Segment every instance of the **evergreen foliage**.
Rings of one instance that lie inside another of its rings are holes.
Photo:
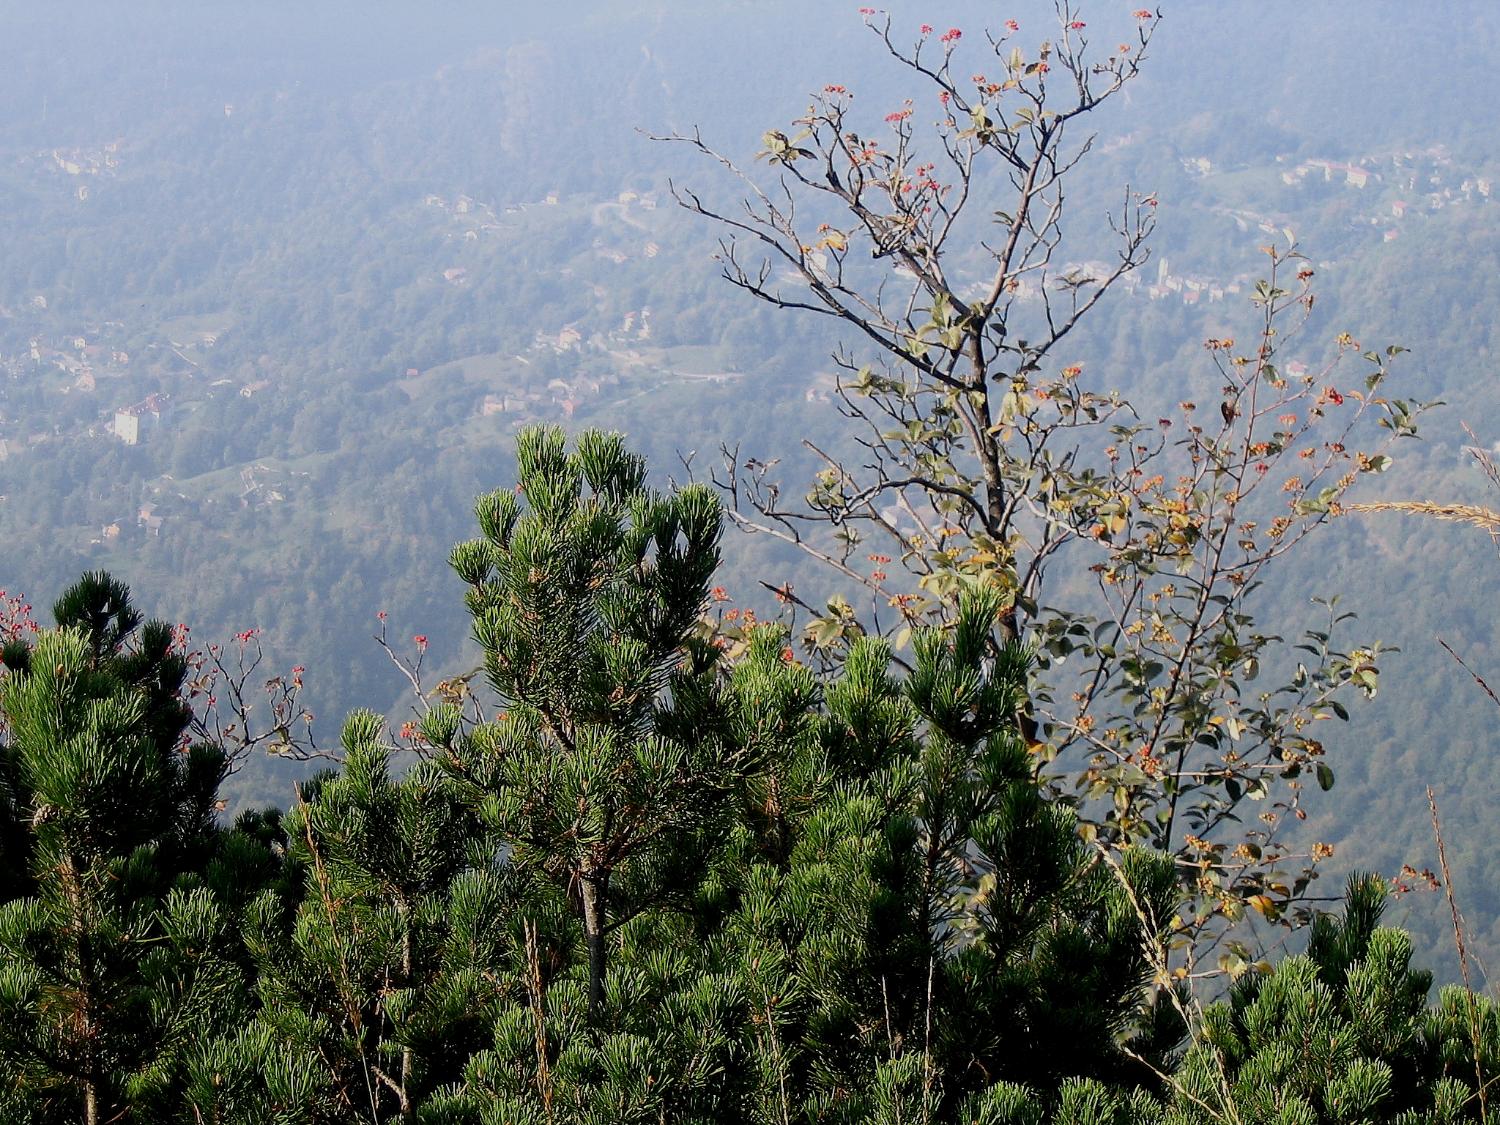
[[[250,908],[245,942],[256,968],[258,1012],[253,1024],[197,1053],[189,1102],[203,1119],[228,1122],[400,1120],[436,1088],[458,1079],[470,1053],[482,1046],[515,971],[507,926],[507,895],[486,834],[452,782],[431,764],[421,763],[399,780],[392,779],[380,718],[368,712],[351,715],[343,731],[344,769],[310,783],[282,827],[288,865],[297,875],[292,899],[274,888],[263,891]]]
[[[870,638],[858,640],[814,720],[822,736],[776,764],[758,820],[777,820],[776,833],[740,847],[720,893],[737,901],[726,927],[754,1009],[761,1120],[878,1120],[953,1114],[964,1097],[1000,1079],[1052,1092],[1067,1077],[1089,1075],[1115,1082],[1150,1082],[1123,1051],[1151,969],[1143,954],[1143,933],[1159,936],[1177,898],[1170,863],[1141,853],[1130,855],[1124,871],[1111,871],[1080,839],[1072,813],[1042,796],[1012,721],[1028,658],[1015,644],[997,647],[997,600],[978,594],[965,603],[953,630],[920,633],[914,669],[903,684],[890,677],[887,646]],[[736,686],[754,701],[808,699],[814,692],[807,672],[781,664],[779,635],[767,631],[752,644]],[[1180,1037],[1180,1029],[1131,1047],[1153,1058]]]
[[[178,697],[187,668],[166,624],[142,623],[123,586],[103,573],[88,574],[57,602],[57,627],[6,646],[0,700],[7,736],[4,760],[10,824],[27,828],[6,841],[7,899],[0,906],[0,1101],[6,1120],[104,1122],[169,1104],[180,1084],[185,1055],[195,1040],[233,1020],[243,1006],[244,982],[228,939],[229,919],[202,876],[220,841],[213,814],[225,761],[216,747],[187,743],[188,710]]]
[[[1306,954],[1283,961],[1269,975],[1245,974],[1225,1001],[1206,1011],[1199,1040],[1183,1061],[1173,1107],[1165,1120],[1172,1125],[1200,1121],[1209,1107],[1221,1117],[1232,1110],[1242,1122],[1331,1123],[1385,1120],[1410,1125],[1478,1120],[1481,1103],[1476,1091],[1500,1074],[1500,1020],[1491,1001],[1456,988],[1444,989],[1435,1008],[1426,1007],[1432,974],[1411,967],[1412,943],[1407,933],[1378,926],[1387,890],[1379,879],[1364,877],[1350,881],[1342,917],[1321,915],[1314,924]]]
[[[517,445],[518,485],[482,498],[476,509],[483,537],[457,546],[452,563],[469,588],[468,602],[489,682],[508,708],[504,717],[453,743],[453,712],[430,714],[426,730],[436,743],[453,746],[452,767],[484,793],[483,813],[510,845],[514,864],[562,885],[580,917],[589,961],[588,995],[591,1009],[604,1001],[609,933],[674,887],[666,870],[704,852],[722,818],[726,781],[735,768],[727,742],[714,734],[714,651],[689,642],[719,560],[720,513],[712,492],[695,486],[662,497],[645,488],[646,466],[615,434],[585,433],[569,455],[560,429],[536,428],[524,432]]]
[[[1186,988],[1169,987],[1182,892],[1171,858],[1141,849],[1102,849],[1037,774],[1043,760],[1015,724],[1033,654],[1005,635],[1003,598],[981,588],[962,595],[952,622],[915,631],[910,666],[898,668],[886,641],[855,637],[830,671],[799,664],[779,626],[755,626],[731,639],[705,618],[721,528],[714,496],[696,487],[658,493],[618,435],[531,430],[520,438],[519,486],[479,500],[480,537],[453,550],[494,700],[447,680],[403,744],[369,711],[346,719],[340,767],[308,781],[289,810],[246,812],[228,829],[214,821],[224,751],[191,744],[185,656],[167,627],[141,621],[121,584],[89,574],[57,604],[58,626],[5,645],[0,683],[3,891],[0,909],[0,1115],[6,1122],[525,1125],[644,1123],[1098,1125],[1478,1122],[1500,1064],[1500,1015],[1488,1000],[1449,988],[1429,1007],[1430,974],[1412,967],[1410,938],[1379,925],[1385,890],[1377,879],[1352,881],[1342,915],[1315,921],[1305,954],[1243,973],[1222,1000],[1199,1012]]]

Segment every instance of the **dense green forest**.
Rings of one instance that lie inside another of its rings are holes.
[[[833,1119],[1120,1120],[1196,1112],[1171,1097],[1214,1098],[1255,1070],[1266,1011],[1303,987],[1363,1033],[1374,1002],[1352,965],[1401,995],[1406,1029],[1352,1051],[1399,1076],[1378,1113],[1471,1114],[1478,1034],[1458,992],[1431,1010],[1409,946],[1377,925],[1370,883],[1316,933],[1267,924],[1219,937],[1255,969],[1213,1015],[1166,1011],[1168,990],[1120,929],[1123,892],[1065,840],[1091,821],[1181,860],[1184,827],[1156,834],[1127,822],[1153,793],[1137,778],[1116,821],[1101,815],[1077,737],[1023,785],[1008,733],[956,731],[915,690],[923,652],[938,676],[960,601],[896,636],[888,667],[803,631],[839,595],[864,630],[886,603],[776,538],[726,530],[714,579],[677,592],[711,617],[737,648],[701,669],[704,716],[657,714],[693,781],[690,818],[640,840],[610,935],[622,967],[600,1000],[573,863],[497,778],[479,779],[393,735],[431,722],[434,685],[489,681],[504,700],[534,702],[537,688],[495,683],[494,650],[444,552],[473,533],[472,498],[517,482],[516,433],[536,421],[625,432],[663,491],[721,473],[721,444],[766,464],[799,497],[826,465],[804,443],[854,465],[863,456],[836,386],[838,349],[871,363],[851,325],[756,303],[720,278],[723,229],[676,206],[674,186],[726,212],[746,190],[691,147],[644,137],[694,129],[765,183],[776,177],[763,135],[805,113],[810,94],[847,84],[867,137],[915,96],[920,127],[940,109],[852,11],[765,5],[597,4],[518,15],[459,5],[444,20],[381,12],[86,7],[18,13],[0,142],[6,252],[0,262],[0,587],[42,607],[93,568],[117,575],[148,614],[192,626],[185,649],[143,634],[73,654],[67,634],[46,634],[47,662],[90,664],[90,732],[35,734],[39,745],[117,736],[155,759],[107,785],[155,792],[151,816],[90,853],[98,879],[134,863],[140,894],[98,905],[87,925],[176,952],[121,955],[111,1059],[69,1057],[63,1101],[51,1101],[64,1027],[44,989],[71,990],[34,949],[83,906],[32,862],[51,846],[20,736],[10,747],[7,944],[15,1027],[16,1115],[66,1113],[85,1075],[140,1112],[262,1121],[305,1092],[329,1121],[357,1083],[382,1121],[418,1097],[431,1120],[546,1120],[535,1099],[555,1071],[558,1103],[595,1120],[644,1119]],[[1255,337],[1266,243],[1299,248],[1317,298],[1278,364],[1310,371],[1391,343],[1390,396],[1444,404],[1341,500],[1493,501],[1469,446],[1493,443],[1492,309],[1500,305],[1500,155],[1485,107],[1500,23],[1486,3],[1415,15],[1393,2],[1165,9],[1138,77],[1078,126],[1097,137],[1069,181],[1062,260],[1092,271],[1115,252],[1107,217],[1131,191],[1152,201],[1151,257],[1108,292],[1048,361],[1122,396],[1149,425],[1191,399],[1212,412],[1223,379],[1203,341]],[[1265,649],[1259,684],[1290,682],[1323,597],[1354,613],[1321,656],[1349,691],[1317,733],[1331,789],[1309,757],[1276,848],[1318,855],[1319,882],[1268,896],[1272,924],[1336,905],[1347,873],[1370,870],[1407,888],[1384,907],[1442,981],[1459,979],[1447,896],[1409,873],[1438,870],[1425,787],[1434,787],[1476,984],[1500,947],[1500,884],[1485,829],[1500,786],[1488,749],[1494,706],[1438,638],[1484,677],[1500,649],[1488,607],[1500,582],[1482,531],[1391,512],[1326,518],[1243,597]],[[958,748],[1007,801],[1046,800],[1032,810],[973,809],[956,833],[1000,872],[1005,831],[1045,854],[1056,884],[1029,919],[1001,918],[989,899],[962,908],[991,944],[936,935],[893,838],[927,823],[904,771]],[[1013,14],[1025,51],[1058,34],[1049,4],[893,6],[894,40],[961,26],[968,52]],[[141,661],[176,667],[189,705],[211,644],[248,691],[256,733],[179,715],[168,671],[140,716]],[[1039,663],[983,672],[985,692],[1068,695],[1080,659],[1041,614],[1016,642]],[[980,1040],[1017,1020],[1045,1045],[1044,1008],[1101,1034],[1058,1070],[1044,1048]],[[1057,603],[1099,614],[1083,536],[1053,563]],[[513,745],[556,759],[555,731],[471,727],[458,759]],[[749,814],[780,769],[803,803],[780,841]],[[1115,951],[1077,997],[1053,995],[1072,942]],[[1259,807],[1216,788],[1218,843],[1251,840]],[[846,711],[868,690],[886,700],[905,764]],[[740,712],[773,695],[795,731],[754,747]],[[1124,5],[1077,13],[1100,51],[1138,25]],[[230,756],[224,768],[164,754],[185,728]],[[727,605],[791,625],[777,644],[725,620]],[[1388,645],[1367,692],[1333,658]],[[403,941],[424,943],[420,983],[389,984]],[[408,879],[421,927],[386,912],[393,880]],[[1226,1088],[1174,1019],[1217,1039]],[[951,256],[959,293],[985,265],[977,243]],[[647,1056],[683,1077],[670,1093],[642,1089]],[[832,884],[864,888],[806,934],[794,916],[831,912]],[[976,186],[976,208],[1008,206],[999,179]],[[1336,1095],[1307,1087],[1312,1112],[1340,1121]],[[26,704],[20,678],[5,706],[13,731]],[[238,946],[193,941],[208,931],[252,935]],[[1424,75],[1398,97],[1376,75]],[[996,995],[961,985],[1000,971]],[[809,669],[778,667],[783,642]],[[672,1032],[640,1012],[676,1011]],[[404,824],[398,844],[368,826]]]
[[[1175,945],[1182,891],[1170,857],[1133,846],[1095,850],[1080,813],[1045,794],[1015,723],[1034,654],[996,636],[1003,605],[995,593],[963,596],[949,627],[918,632],[908,673],[896,676],[888,644],[859,638],[833,676],[798,662],[779,626],[753,628],[737,652],[699,624],[714,600],[723,518],[713,491],[699,484],[659,494],[618,435],[529,429],[518,438],[518,486],[480,497],[477,536],[452,552],[498,713],[454,689],[393,747],[380,715],[358,710],[342,726],[343,764],[300,785],[292,808],[245,811],[228,828],[214,814],[229,760],[220,746],[194,740],[186,694],[194,667],[179,629],[143,618],[118,580],[93,572],[62,594],[45,629],[22,613],[6,623],[0,822],[0,1108],[7,1121],[379,1122],[934,1121],[1009,1123],[1481,1121],[1500,1058],[1500,1014],[1487,998],[1451,986],[1430,1004],[1431,973],[1413,966],[1411,938],[1379,924],[1388,889],[1378,876],[1351,881],[1342,910],[1318,915],[1304,954],[1241,973],[1226,997],[1205,1007]]]

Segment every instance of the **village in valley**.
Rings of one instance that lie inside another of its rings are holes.
[[[559,420],[670,384],[727,383],[743,375],[724,368],[714,347],[660,343],[650,305],[624,309],[613,303],[612,273],[662,256],[672,201],[661,192],[626,189],[609,198],[563,197],[553,191],[536,200],[498,204],[463,194],[426,193],[407,213],[432,236],[432,268],[414,283],[462,299],[483,268],[482,247],[509,245],[540,221],[576,236],[577,253],[558,276],[592,293],[595,312],[589,317],[536,326],[518,348],[399,367],[389,375],[411,401],[460,389],[470,397],[473,424],[514,428],[538,420]],[[218,363],[216,348],[236,328],[232,314],[211,311],[158,324],[76,321],[48,293],[34,293],[12,307],[0,306],[0,460],[22,457],[41,443],[74,439],[139,446],[172,429],[213,398],[304,394],[266,356],[253,364]],[[1360,204],[1338,234],[1318,229],[1317,250],[1341,243],[1316,265],[1336,269],[1340,258],[1372,244],[1395,242],[1409,225],[1450,208],[1486,205],[1492,200],[1493,181],[1440,145],[1345,160],[1277,158],[1272,167],[1223,169],[1206,157],[1178,157],[1195,190],[1184,204],[1228,222],[1236,233],[1293,242],[1331,193],[1356,193]],[[159,536],[170,532],[171,519],[211,502],[263,507],[283,502],[310,473],[305,469],[254,462],[218,474],[211,494],[165,476],[146,485],[140,505],[90,532],[91,543],[106,545],[125,533]],[[1208,306],[1237,297],[1254,281],[1251,271],[1216,277],[1161,256],[1122,280],[1122,291],[1135,299]],[[91,206],[97,185],[118,175],[122,158],[119,141],[93,147],[37,152],[21,162],[29,173],[64,185],[80,207]],[[1280,184],[1277,210],[1253,210],[1234,201],[1233,181],[1252,176]],[[787,391],[812,403],[835,396],[837,380],[821,366]],[[1080,276],[1101,276],[1107,265],[1084,261],[1064,267]],[[1018,296],[1035,298],[1038,281],[1025,281]]]
[[[1343,232],[1319,231],[1311,250],[1320,269],[1337,269],[1340,259],[1323,252],[1334,238],[1357,250],[1375,240],[1388,244],[1400,238],[1407,226],[1450,208],[1490,203],[1494,179],[1465,167],[1443,144],[1421,149],[1405,149],[1343,161],[1324,158],[1299,160],[1279,155],[1272,170],[1282,186],[1296,190],[1284,209],[1271,212],[1212,201],[1215,176],[1249,177],[1268,169],[1221,168],[1204,156],[1180,157],[1182,169],[1204,186],[1204,198],[1192,203],[1232,222],[1237,233],[1249,235],[1257,232],[1284,245],[1299,242],[1299,234],[1310,227],[1308,209],[1318,198],[1316,190],[1357,192],[1359,208],[1346,220]],[[1247,271],[1226,277],[1175,271],[1165,256],[1148,269],[1122,278],[1123,289],[1153,301],[1179,301],[1185,305],[1214,304],[1239,294],[1259,276]],[[1084,263],[1084,267],[1103,269],[1102,263]]]
[[[458,251],[482,240],[510,240],[540,212],[556,222],[586,225],[595,232],[584,253],[562,272],[591,291],[600,311],[595,318],[538,326],[522,346],[510,351],[461,356],[442,363],[396,368],[389,380],[411,399],[461,390],[471,396],[474,424],[512,429],[537,420],[567,420],[585,406],[638,395],[670,382],[727,381],[740,373],[717,371],[709,348],[657,346],[650,306],[609,312],[606,270],[655,258],[662,250],[652,234],[660,195],[626,190],[609,199],[560,199],[554,192],[532,202],[495,206],[461,194],[450,199],[430,193],[420,201],[436,236],[435,257],[461,260],[437,266],[416,284],[442,291],[468,289],[474,277]],[[209,312],[150,325],[72,320],[47,293],[35,293],[15,306],[0,305],[0,461],[21,457],[44,443],[84,440],[137,447],[168,437],[212,399],[305,395],[267,356],[252,364],[219,361],[221,342],[236,330],[229,312]],[[214,475],[211,490],[166,475],[145,484],[141,504],[89,532],[89,543],[106,546],[123,536],[169,534],[172,519],[220,503],[257,507],[283,503],[309,473],[258,460]],[[93,151],[73,150],[30,162],[44,173],[83,183],[118,170],[117,143]],[[74,191],[78,203],[86,206],[91,193]]]

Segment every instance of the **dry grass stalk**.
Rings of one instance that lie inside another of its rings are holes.
[[[537,929],[534,923],[527,921],[523,923],[527,963],[527,978],[526,982],[534,1024],[534,1035],[538,1069],[537,1079],[547,1120],[550,1124],[553,1120],[553,1090],[548,1059],[547,1038],[545,1020],[545,992],[542,974]]]
[[[1500,534],[1500,512],[1477,505],[1420,501],[1393,501],[1345,505],[1343,510],[1347,512],[1398,512],[1424,515],[1441,520],[1465,523],[1482,528],[1494,535]]]
[[[1433,788],[1427,786],[1426,791],[1438,853],[1439,864],[1450,909],[1455,945],[1459,958],[1461,973],[1469,1010],[1471,1039],[1481,1122],[1487,1124],[1487,1090],[1481,1058],[1481,1032],[1478,999],[1472,988],[1469,965],[1470,958],[1464,934],[1462,918],[1458,908]]]
[[[1500,489],[1500,472],[1489,452],[1484,449],[1477,436],[1467,423],[1463,423],[1463,427],[1471,442],[1469,451],[1493,487]]]
[[[1143,950],[1155,973],[1156,987],[1163,990],[1193,1037],[1202,1025],[1203,1009],[1198,996],[1190,991],[1186,1001],[1176,990],[1167,943],[1159,937],[1161,930],[1160,920],[1148,912],[1116,858],[1107,849],[1095,844],[1096,859],[1106,865],[1127,896],[1141,929]],[[1188,1098],[1205,1114],[1205,1119],[1223,1125],[1241,1125],[1241,1120],[1228,1077],[1222,1052],[1215,1048],[1215,1073],[1222,1101],[1222,1109],[1215,1108],[1183,1086],[1175,1075],[1166,1073],[1127,1046],[1123,1049],[1128,1056],[1151,1071],[1169,1089]],[[1184,978],[1192,988],[1191,954],[1190,950],[1188,971]]]

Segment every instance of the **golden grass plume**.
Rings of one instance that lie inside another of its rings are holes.
[[[1500,534],[1500,512],[1476,505],[1422,501],[1392,501],[1354,504],[1344,506],[1343,510],[1347,512],[1379,512],[1390,511],[1417,514],[1448,521],[1465,523],[1479,527],[1494,534]]]

